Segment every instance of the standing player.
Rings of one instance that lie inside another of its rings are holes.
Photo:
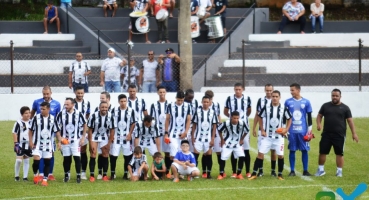
[[[13,128],[12,132],[14,144],[14,152],[16,153],[15,172],[15,181],[20,181],[19,174],[21,165],[23,159],[23,181],[28,181],[29,162],[29,158],[32,157],[32,150],[29,146],[29,136],[28,134],[30,126],[31,121],[30,120],[30,108],[25,106],[20,108],[21,119],[17,120],[14,125]]]
[[[258,155],[255,160],[254,167],[252,175],[248,180],[252,180],[257,178],[257,171],[263,164],[264,154],[268,153],[271,149],[275,150],[278,157],[278,180],[284,180],[282,173],[284,165],[284,138],[291,124],[291,114],[287,108],[280,104],[280,92],[276,90],[272,94],[272,102],[265,104],[259,113],[257,118],[255,120],[259,120],[259,127],[261,131],[261,138],[260,145],[258,149]]]
[[[33,149],[32,153],[34,160],[33,164],[34,180],[34,185],[41,181],[40,176],[37,176],[37,171],[39,170],[40,164],[40,159],[43,158],[44,162],[43,161],[44,166],[41,166],[44,170],[43,179],[41,185],[46,186],[48,185],[47,180],[49,176],[50,165],[50,161],[53,153],[53,143],[54,133],[59,131],[56,120],[55,120],[54,116],[50,114],[50,104],[47,102],[42,102],[40,105],[40,114],[37,114],[32,120],[32,124],[29,130],[29,148]]]
[[[336,155],[336,163],[337,167],[336,176],[338,177],[342,177],[342,169],[344,162],[343,155],[344,151],[344,147],[346,136],[346,128],[347,130],[346,121],[350,128],[352,135],[352,140],[358,142],[359,140],[355,128],[350,109],[349,107],[340,101],[341,97],[341,91],[338,89],[334,89],[331,93],[331,102],[324,103],[319,111],[316,121],[317,121],[317,130],[320,131],[322,130],[321,121],[324,116],[324,124],[322,136],[320,141],[319,150],[319,159],[318,161],[319,167],[317,171],[316,176],[321,176],[325,175],[324,166],[326,159],[326,155],[328,155],[332,146]]]
[[[57,115],[56,120],[60,128],[60,132],[57,133],[57,137],[59,142],[57,147],[62,151],[63,159],[63,164],[65,176],[64,177],[64,182],[69,182],[69,176],[72,160],[72,155],[75,162],[75,166],[77,177],[77,183],[81,183],[81,167],[80,148],[84,142],[86,135],[86,121],[82,112],[74,109],[74,100],[71,98],[66,98],[64,105],[64,109]]]
[[[192,131],[192,141],[194,148],[194,155],[197,163],[199,155],[202,150],[203,154],[202,161],[203,174],[202,176],[206,178],[211,179],[211,171],[213,163],[212,160],[212,147],[214,146],[214,142],[217,124],[217,115],[213,109],[209,108],[210,104],[210,97],[204,96],[202,99],[202,105],[198,109],[194,111],[193,120],[192,119],[193,124]]]
[[[160,147],[160,141],[158,137],[158,129],[155,124],[152,124],[152,119],[154,119],[150,116],[149,115],[145,116],[142,122],[137,122],[136,124],[135,141],[135,146],[140,146],[144,152],[145,147],[146,148],[148,149],[151,156],[152,156],[157,152]]]
[[[191,105],[184,103],[184,99],[185,95],[182,91],[178,91],[176,95],[176,102],[169,104],[166,110],[165,133],[164,137],[166,141],[170,141],[169,145],[170,147],[170,156],[172,161],[177,152],[180,150],[181,142],[187,135],[188,131],[190,127],[191,119]],[[166,178],[171,178],[169,173]]]
[[[51,98],[52,93],[51,88],[48,86],[44,86],[42,90],[43,98],[38,99],[34,100],[32,107],[31,113],[31,117],[32,119],[35,115],[36,114],[40,114],[41,112],[41,107],[40,105],[44,102],[48,102],[49,104],[49,112],[54,118],[60,111],[61,107],[59,102]],[[48,180],[54,181],[56,179],[53,175],[54,161],[54,155],[52,152],[52,156],[50,162],[50,167]],[[43,176],[45,163],[44,165],[44,160],[41,156],[40,165],[40,170],[39,168],[40,178],[44,177]],[[52,138],[53,146],[53,151],[55,151],[55,142],[54,138]],[[55,132],[54,135],[55,137]]]
[[[155,120],[156,125],[158,128],[158,133],[161,146],[158,150],[159,152],[163,151],[165,154],[164,162],[166,167],[166,174],[169,174],[170,166],[171,166],[170,153],[169,155],[170,149],[169,144],[165,143],[164,140],[165,123],[166,119],[166,113],[165,113],[167,106],[171,103],[166,100],[166,89],[163,85],[159,85],[157,88],[157,93],[159,97],[159,100],[151,105],[150,114]]]
[[[239,119],[248,125],[248,118],[251,113],[251,100],[249,96],[245,96],[243,95],[244,87],[241,83],[236,83],[234,86],[234,90],[235,94],[233,96],[229,96],[226,100],[224,110],[224,114],[228,117],[230,117],[230,113],[234,112],[232,111],[237,111],[239,114]],[[250,156],[249,152],[250,146],[250,136],[248,133],[244,139],[243,146],[245,157],[246,173],[246,177],[250,177],[251,176],[250,171]],[[235,159],[233,153],[231,156],[231,161],[233,174],[232,174],[231,178],[236,178],[236,173],[237,159]]]
[[[248,125],[244,121],[240,120],[240,115],[238,111],[233,111],[231,114],[231,119],[228,120],[222,123],[218,128],[222,146],[221,159],[219,169],[220,172],[217,179],[220,180],[224,178],[224,170],[226,161],[231,155],[233,152],[235,159],[239,158],[237,173],[235,178],[240,179],[244,179],[242,175],[242,170],[245,156],[244,152],[242,148],[242,144],[244,143],[244,139],[249,131]]]
[[[89,119],[90,113],[90,102],[84,99],[84,93],[85,95],[84,88],[81,86],[77,86],[75,89],[75,94],[76,96],[74,100],[75,101],[74,105],[75,109],[79,111],[83,114],[86,121]],[[87,166],[88,160],[86,151],[87,151],[88,138],[86,136],[85,139],[83,142],[81,148],[80,146],[81,160],[81,179],[86,180],[87,180],[86,173]]]
[[[254,119],[253,128],[253,135],[254,137],[258,137],[258,149],[260,149],[260,144],[262,139],[260,127],[259,125],[258,135],[256,132],[256,128],[258,123],[258,116],[262,108],[266,105],[270,104],[271,102],[273,89],[273,85],[271,84],[266,84],[264,88],[265,94],[266,94],[264,98],[259,98],[258,103],[257,101],[256,111]],[[274,149],[270,149],[271,153],[271,176],[277,177],[276,176],[278,175],[275,173],[276,161],[276,154]],[[263,162],[262,162],[258,172],[257,176],[263,176]]]
[[[185,93],[185,97],[184,102],[190,104],[191,108],[191,121],[193,120],[194,112],[197,110],[198,106],[198,102],[195,98],[194,100],[194,91],[191,89],[187,89]],[[192,122],[190,125],[189,131],[187,135],[187,138],[190,142],[190,151],[193,152],[194,152],[194,147],[192,142],[192,134],[191,136],[192,128]],[[196,162],[198,165],[197,161],[196,159]]]
[[[113,110],[112,114],[114,118],[114,126],[116,127],[114,136],[114,140],[111,147],[110,152],[111,180],[115,179],[116,175],[115,176],[116,162],[118,157],[121,151],[123,153],[124,161],[124,172],[123,179],[128,180],[128,165],[132,158],[133,152],[132,134],[135,127],[135,113],[133,109],[127,106],[127,96],[123,94],[119,94],[118,99],[119,107],[117,107]]]
[[[289,142],[288,148],[290,151],[289,158],[291,171],[289,176],[296,176],[295,169],[295,154],[297,150],[300,150],[302,154],[303,172],[303,176],[312,176],[308,171],[308,152],[310,149],[309,141],[305,141],[304,138],[305,135],[311,134],[312,128],[312,118],[311,114],[312,112],[312,108],[309,100],[302,97],[300,93],[301,88],[299,84],[294,83],[290,85],[290,90],[292,98],[285,100],[285,107],[289,107],[288,108],[292,114],[292,124],[289,130],[289,134],[288,138]]]
[[[136,96],[137,92],[136,86],[134,85],[129,85],[128,91],[129,93],[128,106],[132,108],[135,112],[136,120],[137,122],[142,121],[143,117],[142,118],[142,113],[144,116],[148,115],[148,112],[147,112],[145,100]]]
[[[102,181],[108,181],[107,173],[108,169],[108,159],[110,147],[114,136],[114,119],[112,115],[108,110],[108,103],[102,101],[99,106],[99,110],[91,115],[88,121],[88,125],[89,129],[88,131],[89,137],[88,135],[90,146],[90,161],[89,165],[90,169],[90,183],[95,181],[94,173],[95,169],[95,161],[96,157],[97,149],[101,149],[102,154],[99,160],[101,159],[101,163],[103,170],[103,174]]]

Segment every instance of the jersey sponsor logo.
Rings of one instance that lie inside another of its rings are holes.
[[[305,104],[301,104],[301,108],[304,109],[305,108]]]
[[[293,130],[296,131],[302,131],[302,126],[293,126]]]
[[[298,120],[294,121],[292,121],[292,124],[295,125],[301,125],[302,123],[302,121]]]
[[[302,116],[302,115],[301,111],[297,110],[296,109],[293,113],[293,118],[296,120],[301,120]]]

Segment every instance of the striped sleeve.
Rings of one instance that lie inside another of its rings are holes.
[[[136,138],[139,138],[140,132],[141,132],[141,128],[140,123],[136,123],[135,127],[136,126],[134,133],[134,137]]]
[[[251,99],[248,95],[247,100],[247,108],[251,108],[252,104]]]
[[[259,98],[257,102],[256,109],[257,112],[260,112],[262,108],[261,107],[261,100],[263,99]]]
[[[224,122],[218,126],[218,131],[223,132],[226,127],[226,122]]]
[[[225,106],[223,107],[230,109],[231,108],[230,101],[230,97],[231,96],[227,97],[225,104]]]
[[[20,132],[20,126],[18,122],[15,122],[13,127],[12,132],[14,134],[19,134]]]
[[[94,125],[95,121],[94,123],[95,119],[95,113],[93,114],[89,117],[87,127],[88,125],[88,127],[93,129],[94,127]]]
[[[37,120],[37,115],[35,115],[32,121],[32,123],[30,127],[30,130],[34,132],[35,130],[36,132]]]
[[[149,115],[154,118],[156,118],[156,113],[154,104],[155,103],[151,104],[150,111]]]
[[[129,164],[132,168],[133,167],[135,162],[135,157],[133,156],[130,161]]]

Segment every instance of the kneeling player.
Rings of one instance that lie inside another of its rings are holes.
[[[128,166],[129,174],[130,172],[130,177],[131,181],[146,180],[147,180],[147,176],[149,168],[147,161],[146,155],[142,153],[142,148],[139,146],[135,146],[133,156]]]
[[[230,157],[233,152],[235,159],[239,158],[238,167],[236,177],[238,179],[244,179],[241,173],[242,172],[245,155],[242,146],[244,139],[248,133],[249,129],[247,125],[243,120],[238,120],[240,119],[240,115],[238,111],[233,111],[231,114],[231,119],[224,122],[218,127],[219,133],[221,140],[222,148],[220,165],[219,167],[220,173],[217,179],[220,180],[224,178],[224,171],[226,160]]]
[[[140,146],[143,151],[146,147],[148,149],[151,156],[153,156],[160,148],[160,141],[158,137],[158,129],[155,124],[152,124],[152,117],[148,115],[144,117],[143,122],[140,122],[136,123],[135,142],[135,147]]]
[[[196,163],[194,155],[189,151],[190,146],[189,145],[189,141],[187,140],[182,140],[181,143],[181,151],[178,151],[175,156],[171,167],[174,177],[173,182],[179,182],[179,174],[183,175],[187,175],[188,181],[192,181],[194,177],[198,176],[200,172],[198,168],[196,167]]]
[[[280,92],[276,90],[272,94],[272,100],[271,104],[266,104],[259,113],[258,118],[262,136],[259,150],[258,155],[255,161],[252,176],[248,179],[252,180],[257,178],[257,171],[262,165],[264,157],[264,154],[268,153],[271,149],[275,149],[278,156],[278,180],[284,180],[282,175],[284,163],[284,137],[291,124],[291,114],[287,108],[280,104]],[[287,120],[287,125],[285,125],[286,123]]]
[[[211,179],[212,159],[212,148],[214,145],[215,131],[216,133],[217,116],[214,110],[209,108],[210,104],[210,97],[204,96],[202,99],[202,105],[198,109],[194,111],[193,123],[192,132],[192,141],[194,148],[194,153],[196,160],[196,164],[201,150],[203,153],[202,165],[203,169],[203,177],[206,178]]]

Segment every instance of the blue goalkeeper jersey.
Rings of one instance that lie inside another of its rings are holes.
[[[302,98],[298,100],[294,99],[295,98],[290,98],[285,101],[285,107],[287,107],[292,115],[292,123],[289,130],[289,133],[295,133],[306,134],[308,130],[307,117],[307,113],[312,112],[312,108],[309,100]]]

